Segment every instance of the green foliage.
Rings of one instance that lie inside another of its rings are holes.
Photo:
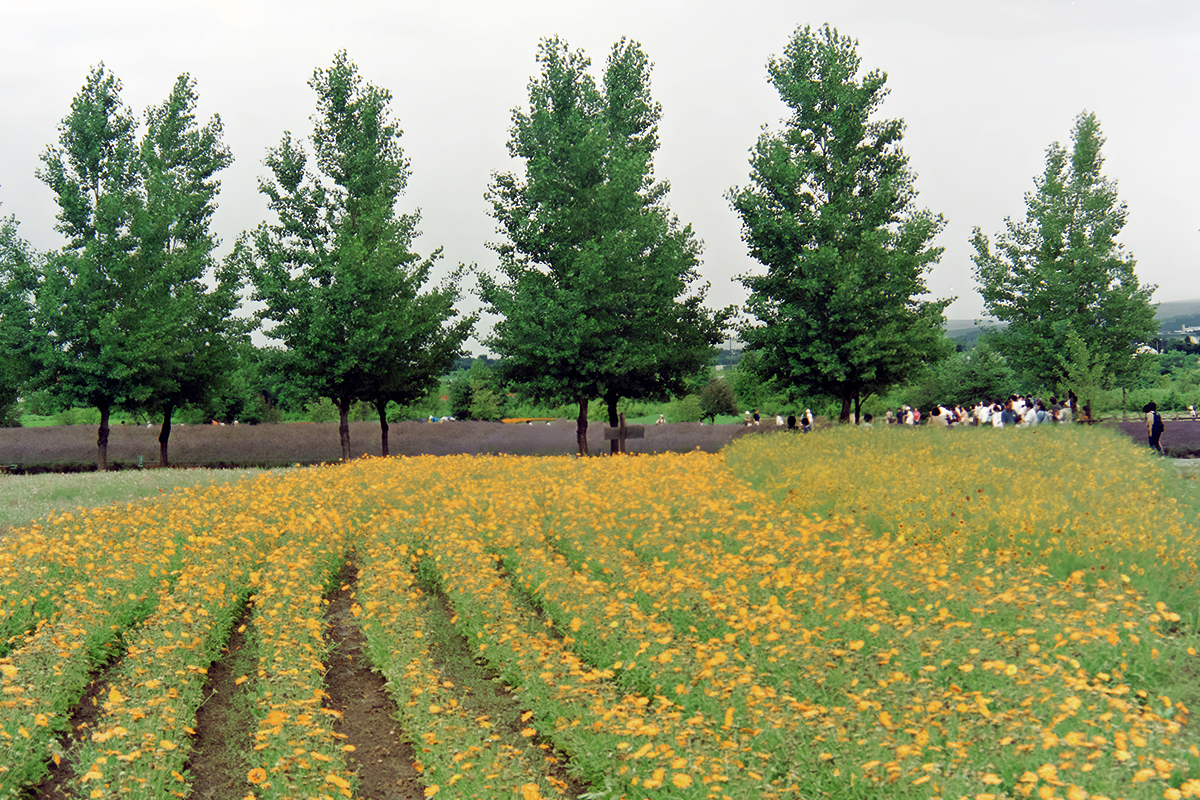
[[[1058,355],[1062,377],[1059,384],[1059,393],[1065,396],[1072,390],[1078,398],[1081,406],[1090,407],[1098,392],[1103,389],[1107,370],[1105,359],[1102,354],[1090,352],[1087,342],[1073,329],[1068,329],[1065,344],[1064,353]]]
[[[1171,350],[1157,355],[1157,365],[1159,374],[1172,376],[1178,380],[1189,382],[1195,382],[1200,376],[1200,359],[1196,354],[1181,350]]]
[[[430,389],[424,397],[405,404],[391,403],[387,406],[387,422],[395,422],[418,419],[423,420],[427,419],[431,416],[442,416],[446,414],[440,397],[442,393],[441,383]]]
[[[854,42],[827,25],[816,31],[807,26],[795,32],[782,57],[768,62],[769,77],[791,112],[781,133],[764,132],[751,154],[751,186],[730,191],[729,198],[743,221],[743,235],[752,256],[766,266],[766,274],[741,277],[750,294],[747,307],[759,322],[741,331],[747,349],[762,353],[762,372],[798,392],[833,396],[841,401],[840,419],[848,420],[852,401],[902,382],[924,364],[937,362],[951,350],[942,330],[944,310],[950,300],[917,300],[927,292],[924,276],[943,251],[929,244],[946,223],[941,216],[914,210],[914,178],[900,145],[904,127],[902,120],[873,120],[886,94],[886,74],[875,70],[858,79],[860,62]]]
[[[165,419],[159,441],[165,464],[172,411],[186,404],[204,402],[229,372],[234,339],[245,334],[244,325],[232,319],[242,281],[235,262],[218,267],[211,253],[218,243],[208,230],[219,185],[214,176],[231,162],[218,116],[200,128],[195,119],[195,84],[187,74],[179,76],[167,101],[147,111],[147,130],[139,146],[135,139],[137,120],[120,102],[120,82],[101,65],[92,70],[60,127],[59,144],[46,149],[38,175],[54,192],[60,209],[57,228],[69,241],[60,252],[48,256],[37,295],[37,328],[48,344],[41,383],[63,405],[95,406],[100,416],[98,465],[104,469],[110,411],[117,407],[133,412],[160,411]]]
[[[54,416],[54,425],[97,425],[100,421],[100,412],[93,407],[69,407],[60,410]]]
[[[700,419],[707,419],[711,422],[715,422],[717,415],[735,415],[737,411],[737,399],[733,389],[728,382],[722,379],[713,379],[702,388],[697,398],[700,414]]]
[[[59,252],[48,255],[37,297],[36,328],[48,343],[42,383],[65,405],[95,406],[101,414],[97,459],[99,469],[107,468],[108,417],[113,406],[138,407],[149,400],[157,356],[153,349],[157,342],[147,329],[141,292],[150,280],[135,252],[138,243],[132,224],[141,207],[142,180],[135,134],[137,122],[131,111],[120,103],[120,82],[102,64],[91,71],[59,128],[59,143],[46,149],[37,176],[54,191],[59,208],[57,229],[68,241]]]
[[[1118,199],[1116,183],[1101,174],[1103,138],[1095,115],[1085,112],[1076,119],[1071,152],[1056,142],[1048,148],[1044,173],[1035,180],[1035,190],[1026,195],[1027,212],[1024,221],[1006,220],[1006,230],[996,236],[996,250],[977,227],[973,237],[975,273],[988,313],[1008,325],[989,335],[1027,385],[1050,387],[1062,381],[1092,381],[1094,376],[1072,378],[1067,371],[1072,365],[1095,371],[1104,384],[1136,385],[1150,358],[1136,353],[1139,344],[1151,340],[1157,332],[1151,296],[1156,286],[1141,286],[1134,272],[1134,260],[1117,241],[1128,214],[1125,205]],[[1075,355],[1065,354],[1072,331],[1080,339],[1088,355],[1086,366],[1077,362]]]
[[[35,255],[29,244],[18,236],[15,217],[0,219],[0,427],[18,427],[21,413],[18,400],[36,371],[38,362],[38,350],[42,341],[34,332],[31,322],[34,315],[34,290],[36,286],[36,272]]]
[[[410,173],[399,143],[401,131],[389,114],[390,92],[364,81],[344,51],[337,54],[330,69],[316,69],[309,84],[318,95],[312,140],[316,169],[310,168],[304,147],[289,134],[266,157],[273,177],[260,181],[260,191],[268,197],[278,222],[258,227],[254,237],[253,272],[256,298],[266,305],[260,316],[277,324],[267,333],[287,346],[281,354],[291,378],[312,393],[332,400],[340,412],[343,457],[351,458],[347,417],[355,400],[366,400],[385,410],[388,402],[406,403],[423,398],[460,351],[473,326],[475,316],[453,322],[461,269],[441,286],[421,293],[440,250],[424,260],[410,250],[418,217],[396,213],[396,204]],[[387,430],[385,413],[381,419],[385,455]]]
[[[450,415],[458,419],[470,419],[471,397],[472,390],[470,370],[462,370],[455,374],[448,386],[447,391]]]
[[[234,368],[236,343],[247,338],[249,324],[232,316],[240,305],[239,293],[243,282],[240,265],[246,243],[239,241],[232,255],[220,266],[212,255],[218,241],[209,229],[219,185],[215,174],[232,164],[232,155],[222,140],[223,127],[217,115],[200,128],[193,115],[197,101],[194,81],[186,74],[179,76],[167,101],[147,112],[147,131],[139,151],[145,201],[132,226],[138,238],[137,258],[149,281],[143,289],[146,335],[154,337],[156,356],[150,397],[144,407],[162,414],[161,463],[167,465],[167,447],[173,411],[187,404],[206,404],[218,393]]]
[[[448,390],[450,415],[457,419],[498,420],[505,416],[507,394],[500,380],[498,370],[488,366],[484,359],[476,359],[468,370],[459,371],[451,380]]]
[[[699,422],[707,418],[712,422],[715,422],[715,417],[707,415],[704,410],[701,399],[697,395],[690,394],[673,400],[667,405],[663,414],[668,422]]]
[[[197,100],[194,81],[186,74],[179,76],[167,101],[148,111],[147,133],[141,145],[140,158],[145,190],[145,204],[134,223],[139,239],[138,255],[152,281],[146,291],[151,294],[149,310],[155,317],[160,346],[169,350],[156,377],[153,403],[167,414],[175,406],[205,400],[232,368],[235,342],[246,335],[246,326],[231,317],[240,304],[238,294],[243,282],[238,266],[239,243],[233,258],[218,268],[212,253],[218,242],[209,227],[220,182],[214,176],[232,163],[232,155],[222,141],[223,127],[217,115],[201,128],[193,117]]]
[[[746,409],[765,406],[778,399],[779,392],[774,380],[766,372],[762,353],[758,351],[750,351],[745,353],[732,372],[730,389],[734,392],[736,406]],[[736,407],[733,413],[738,413]]]
[[[681,226],[665,205],[668,184],[653,179],[652,157],[658,146],[659,105],[649,98],[649,61],[637,44],[622,40],[612,47],[600,88],[588,73],[589,59],[557,38],[542,40],[537,54],[542,73],[529,84],[529,110],[514,110],[508,153],[524,162],[524,177],[498,172],[487,194],[506,241],[494,246],[500,256],[501,280],[480,276],[480,295],[490,311],[501,316],[486,343],[501,356],[502,378],[523,396],[551,403],[579,402],[584,420],[588,400],[603,396],[611,419],[621,398],[664,398],[684,392],[686,379],[710,363],[730,311],[712,312],[702,308],[705,287],[694,290],[700,245],[689,226]]]
[[[339,410],[332,402],[329,398],[322,397],[307,404],[306,409],[306,417],[307,421],[315,423],[330,423],[338,421],[339,417]]]
[[[982,343],[974,349],[953,354],[927,372],[925,376],[900,393],[902,402],[917,408],[928,409],[937,404],[969,406],[981,401],[1005,398],[1016,390],[1016,379],[1004,357],[986,343]]]

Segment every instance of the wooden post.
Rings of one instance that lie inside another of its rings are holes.
[[[639,425],[629,426],[625,424],[624,414],[619,415],[619,425],[616,427],[606,427],[604,437],[606,441],[612,441],[617,444],[617,451],[621,453],[625,453],[625,443],[626,439],[640,439],[645,438],[645,426]]]

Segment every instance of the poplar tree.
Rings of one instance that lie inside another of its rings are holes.
[[[744,241],[766,272],[741,277],[750,294],[746,306],[757,321],[740,332],[747,351],[761,353],[760,371],[763,378],[775,378],[793,393],[810,392],[829,396],[841,401],[840,421],[848,422],[852,408],[868,395],[882,392],[948,355],[952,348],[942,331],[947,300],[920,300],[927,290],[925,275],[943,252],[930,244],[946,223],[941,216],[915,208],[915,180],[902,149],[903,120],[875,117],[886,95],[886,73],[876,70],[861,75],[856,42],[826,25],[816,31],[807,26],[795,32],[781,57],[768,61],[769,78],[791,112],[780,132],[764,132],[751,152],[750,186],[730,190],[730,201],[742,219]]]
[[[386,402],[423,396],[460,352],[475,323],[474,315],[455,320],[461,267],[442,285],[422,292],[441,250],[424,259],[411,251],[419,215],[397,213],[396,204],[407,183],[410,168],[400,146],[401,131],[390,116],[391,93],[364,80],[343,50],[328,69],[316,69],[309,85],[318,94],[312,139],[314,167],[302,144],[287,133],[265,159],[272,176],[259,182],[278,221],[260,226],[253,236],[255,299],[266,304],[259,317],[275,324],[265,332],[286,346],[281,355],[292,378],[317,396],[329,398],[339,410],[342,458],[350,459],[349,411],[357,399],[373,403],[379,412],[384,454],[387,450]]]
[[[110,414],[115,406],[143,404],[149,397],[152,353],[146,350],[141,299],[147,279],[134,255],[137,245],[132,223],[141,206],[142,178],[138,163],[137,120],[120,99],[121,82],[101,64],[92,70],[59,127],[59,142],[45,150],[37,176],[54,191],[59,208],[57,230],[67,238],[66,246],[47,257],[37,298],[39,326],[47,335],[46,385],[63,404],[96,407],[100,414],[97,442],[97,469],[106,470]]]
[[[100,411],[97,468],[106,470],[110,412],[115,408],[163,411],[164,422],[160,437],[160,462],[167,465],[171,412],[182,403],[202,401],[225,374],[230,340],[240,329],[230,318],[238,303],[239,277],[231,264],[218,268],[211,253],[217,242],[208,230],[219,184],[213,176],[232,161],[221,139],[220,119],[214,116],[202,129],[196,124],[194,82],[185,74],[178,78],[166,102],[147,111],[147,131],[139,144],[137,118],[120,102],[121,83],[102,64],[92,70],[59,129],[59,144],[46,149],[38,175],[54,192],[60,209],[57,228],[68,240],[63,249],[47,256],[37,294],[37,318],[48,342],[41,381],[62,404],[96,407]]]
[[[36,287],[37,270],[36,255],[30,245],[17,234],[18,224],[14,216],[0,219],[0,426],[19,425],[16,404],[23,389],[27,387],[37,368],[39,346],[43,339],[36,335],[34,327],[34,291]]]
[[[587,454],[588,404],[597,397],[606,401],[610,425],[617,425],[617,402],[622,398],[662,398],[685,391],[685,380],[710,364],[731,310],[713,312],[702,307],[707,286],[697,286],[700,245],[689,226],[681,226],[664,201],[670,185],[653,177],[661,108],[649,95],[650,62],[637,44],[623,39],[612,47],[600,87],[588,73],[591,60],[555,37],[541,41],[537,57],[542,73],[529,84],[529,109],[514,109],[508,149],[511,156],[524,162],[524,174],[496,173],[487,195],[505,240],[492,246],[500,256],[500,280],[481,275],[479,292],[488,309],[501,317],[485,343],[499,356],[501,376],[521,394],[547,403],[578,403],[577,442],[581,454]]]
[[[1006,219],[1006,228],[991,241],[976,227],[973,237],[975,273],[987,312],[1007,325],[988,337],[1028,385],[1052,389],[1058,384],[1104,386],[1115,380],[1127,384],[1139,376],[1151,357],[1138,354],[1139,345],[1151,341],[1158,329],[1151,297],[1157,286],[1140,284],[1135,272],[1135,258],[1117,241],[1128,216],[1126,204],[1119,200],[1116,182],[1102,175],[1104,139],[1096,115],[1084,111],[1075,121],[1070,152],[1057,141],[1047,149],[1045,171],[1035,179],[1034,191],[1027,193],[1025,220]]]
[[[161,465],[168,466],[168,446],[173,412],[182,405],[205,405],[233,371],[236,341],[247,334],[247,323],[232,316],[241,303],[238,294],[243,282],[239,267],[245,243],[239,241],[230,257],[219,265],[212,253],[219,242],[209,229],[220,185],[215,176],[232,162],[232,155],[222,140],[223,127],[218,115],[200,127],[195,118],[195,82],[186,74],[179,76],[168,99],[147,111],[147,129],[139,153],[145,200],[133,226],[138,239],[137,260],[146,280],[140,297],[145,335],[154,339],[150,396],[146,404],[161,413],[163,421],[159,436]]]

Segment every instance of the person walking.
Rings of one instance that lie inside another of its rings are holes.
[[[1143,411],[1146,415],[1146,421],[1148,437],[1148,441],[1150,448],[1162,456],[1164,453],[1160,444],[1160,439],[1165,427],[1160,414],[1157,411],[1157,407],[1155,401],[1151,401],[1143,407]]]

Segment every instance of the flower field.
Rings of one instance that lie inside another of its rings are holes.
[[[254,665],[237,679],[253,696],[253,723],[229,745],[238,751],[240,793],[247,798],[363,797],[340,711],[329,704],[327,600],[338,587],[354,592],[352,611],[372,667],[386,679],[390,716],[403,731],[420,784],[403,796],[461,798],[813,798],[817,797],[1148,798],[1200,796],[1200,741],[1191,718],[1200,685],[1195,649],[1197,520],[1171,497],[1160,464],[1115,433],[1059,428],[1043,430],[851,430],[746,437],[721,453],[590,459],[450,456],[363,460],[178,492],[161,502],[57,514],[1,539],[0,796],[41,796],[48,771],[68,769],[56,792],[81,798],[190,796],[195,790],[190,764],[208,675],[236,628],[252,643]],[[508,706],[481,707],[449,669],[437,643],[444,615],[476,665],[502,684]],[[72,715],[93,704],[85,729]]]

